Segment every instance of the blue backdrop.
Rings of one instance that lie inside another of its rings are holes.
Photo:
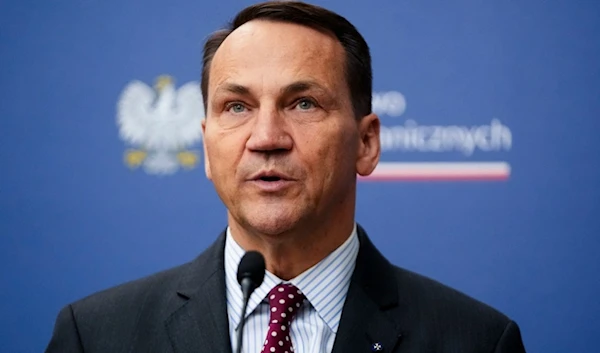
[[[377,111],[382,115],[384,148],[379,178],[360,181],[357,216],[377,245],[392,262],[442,281],[502,310],[519,322],[528,352],[597,352],[600,327],[600,139],[600,1],[548,1],[398,0],[364,1],[325,0],[317,2],[348,17],[364,35],[372,48]],[[122,157],[130,145],[120,137],[116,120],[118,100],[123,90],[134,79],[151,85],[160,74],[172,75],[177,85],[199,80],[202,43],[209,33],[221,26],[250,1],[177,1],[22,0],[0,2],[0,270],[2,274],[0,352],[42,352],[50,337],[56,314],[63,305],[93,292],[188,261],[209,245],[225,225],[225,210],[203,173],[202,160],[195,168],[159,175],[125,165]]]

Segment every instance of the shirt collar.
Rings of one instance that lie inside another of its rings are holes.
[[[252,313],[267,296],[271,289],[282,282],[288,282],[293,284],[303,292],[309,302],[333,332],[337,332],[342,311],[359,248],[359,243],[356,224],[354,224],[353,231],[344,243],[321,261],[289,281],[285,281],[266,270],[264,282],[254,291],[249,300],[246,317]],[[233,238],[228,226],[226,235],[225,254],[225,269],[228,312],[231,323],[237,330],[240,320],[240,313],[243,303],[243,296],[237,280],[237,268],[245,251]]]

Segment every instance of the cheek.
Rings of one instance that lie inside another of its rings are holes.
[[[329,185],[337,182],[345,176],[355,174],[355,166],[357,139],[356,134],[352,129],[343,129],[338,128],[329,133],[325,133],[321,130],[310,135],[305,141],[305,145],[306,157],[310,166],[310,173],[314,176],[321,176],[315,182]]]
[[[217,179],[213,181],[219,182],[228,176],[232,176],[234,174],[236,162],[238,159],[238,149],[233,142],[235,140],[223,134],[216,134],[205,140],[207,153],[207,158],[209,158],[209,164],[214,179]]]

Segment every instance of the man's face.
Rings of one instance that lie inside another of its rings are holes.
[[[379,154],[379,124],[376,116],[369,116],[359,121],[354,118],[350,94],[344,74],[345,56],[343,48],[335,38],[306,27],[293,24],[265,21],[251,21],[235,30],[223,43],[213,58],[208,89],[207,118],[203,123],[206,170],[207,177],[212,180],[220,197],[228,209],[230,219],[245,228],[269,235],[277,235],[325,219],[336,219],[336,212],[347,212],[351,203],[353,213],[356,173],[369,174],[376,165]],[[376,137],[376,153],[364,145],[364,138],[372,139]]]

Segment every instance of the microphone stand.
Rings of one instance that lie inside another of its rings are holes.
[[[241,353],[243,342],[243,333],[245,325],[245,317],[250,296],[254,290],[262,284],[265,274],[265,261],[263,255],[256,251],[250,251],[243,256],[238,267],[237,278],[243,294],[243,307],[241,315],[240,327],[237,333],[237,343],[236,352]]]
[[[241,283],[242,290],[243,294],[243,306],[240,325],[239,329],[237,333],[237,346],[236,353],[241,353],[243,335],[243,331],[246,323],[245,316],[250,296],[251,289],[253,283],[250,278],[244,278]]]

